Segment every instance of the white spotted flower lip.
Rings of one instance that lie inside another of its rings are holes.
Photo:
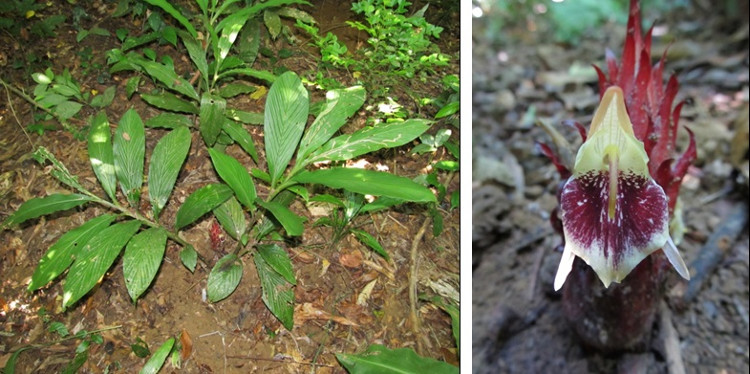
[[[575,162],[572,175],[561,190],[560,207],[565,243],[563,254],[554,283],[555,291],[561,288],[572,268],[574,258],[578,256],[591,266],[606,288],[613,282],[620,282],[645,258],[661,248],[672,265],[683,278],[689,279],[688,270],[669,234],[669,218],[668,199],[664,191],[649,174],[648,159],[643,143],[635,137],[630,119],[627,113],[622,89],[613,86],[607,89],[593,118],[588,137],[579,150]]]

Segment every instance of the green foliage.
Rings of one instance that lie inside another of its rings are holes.
[[[315,184],[337,189],[344,189],[353,197],[355,193],[389,197],[393,203],[378,205],[384,208],[404,201],[435,202],[435,197],[430,190],[406,178],[382,172],[347,168],[336,166],[323,170],[306,170],[312,163],[345,161],[380,149],[400,146],[413,140],[429,128],[430,121],[414,119],[398,124],[382,124],[361,129],[353,133],[333,136],[365,102],[365,92],[362,86],[329,91],[318,115],[309,127],[305,128],[309,110],[308,93],[295,73],[287,72],[278,77],[271,87],[267,97],[264,123],[265,143],[268,171],[254,170],[250,173],[233,157],[215,148],[208,149],[213,164],[224,184],[210,185],[203,188],[221,189],[221,193],[203,193],[200,189],[189,196],[177,214],[178,228],[188,224],[212,209],[223,227],[233,238],[241,241],[235,253],[253,236],[257,242],[273,238],[273,227],[282,227],[288,236],[300,236],[304,229],[304,219],[289,209],[291,190],[301,196],[310,196],[309,191],[301,184]],[[292,329],[293,313],[293,287],[296,283],[287,252],[275,244],[257,244],[254,260],[262,284],[262,297],[268,308],[288,329]],[[227,256],[213,267],[207,289],[211,300],[221,299],[229,295],[238,285],[242,267],[238,257]],[[387,254],[369,234],[360,230],[351,232],[387,258]],[[267,184],[270,191],[265,200],[256,195],[254,177]],[[355,197],[345,220],[351,221],[359,210]],[[201,208],[187,218],[182,212],[200,204]],[[243,210],[247,211],[251,217],[266,217],[260,221],[254,219],[247,222]],[[294,166],[289,168],[295,152]]]
[[[329,248],[335,248],[342,238],[349,234],[353,234],[361,243],[370,248],[387,260],[391,260],[389,256],[377,239],[366,231],[353,227],[353,221],[361,212],[366,211],[371,212],[378,209],[371,209],[372,205],[365,209],[362,208],[369,205],[371,203],[365,204],[365,200],[363,195],[344,190],[344,198],[343,200],[329,194],[323,194],[315,196],[309,199],[309,202],[315,204],[324,204],[331,208],[331,215],[319,219],[314,223],[317,225],[329,226],[333,228],[334,234],[330,242]],[[397,199],[391,199],[395,206],[402,201]]]
[[[46,251],[32,277],[28,291],[38,290],[68,270],[63,287],[63,308],[70,307],[90,291],[105,274],[125,248],[123,259],[123,272],[128,292],[134,302],[151,284],[163,259],[167,238],[194,252],[192,248],[174,232],[158,223],[158,217],[168,198],[187,154],[191,140],[187,128],[176,128],[159,140],[151,156],[148,180],[150,200],[152,205],[153,219],[140,212],[139,198],[142,190],[145,135],[140,117],[131,109],[123,115],[112,140],[109,124],[105,114],[101,113],[96,116],[89,134],[89,155],[92,166],[107,196],[103,198],[84,188],[72,174],[48,151],[41,146],[34,153],[35,159],[41,163],[51,162],[52,166],[51,174],[67,186],[79,192],[72,194],[55,194],[27,201],[1,225],[5,228],[44,215],[66,210],[93,202],[117,213],[101,215],[66,233]],[[119,202],[115,185],[119,182],[122,188],[122,194],[128,201],[128,208]],[[188,253],[182,258],[188,268],[195,269],[195,258]],[[183,212],[194,208],[187,201],[178,212],[178,222],[185,219]],[[205,212],[191,212],[198,216],[214,208],[210,205]],[[227,186],[224,201],[232,194]],[[150,227],[139,233],[141,227]]]
[[[26,351],[34,349],[38,349],[60,344],[66,341],[74,339],[81,341],[76,348],[74,357],[68,363],[61,373],[68,374],[76,373],[81,368],[88,358],[88,354],[92,344],[102,344],[104,340],[100,332],[120,328],[120,326],[108,327],[92,331],[82,330],[78,331],[75,335],[71,335],[68,328],[62,323],[57,321],[49,323],[49,316],[41,308],[40,313],[43,323],[48,324],[47,330],[61,336],[56,340],[40,344],[26,345],[17,349],[11,354],[2,370],[3,374],[11,374],[15,373],[15,367],[20,354]]]
[[[360,354],[336,354],[337,359],[347,370],[350,374],[370,373],[458,373],[460,369],[447,363],[430,358],[419,356],[411,349],[407,348],[401,348],[392,350],[379,344],[373,344],[366,351]]]
[[[175,338],[170,338],[155,351],[151,357],[146,363],[139,373],[142,374],[156,374],[160,370],[171,351],[172,351],[175,344]]]
[[[255,91],[258,87],[242,83],[239,79],[246,77],[271,83],[276,77],[270,72],[250,68],[258,52],[259,24],[253,20],[263,14],[267,25],[275,32],[282,32],[276,21],[282,16],[310,20],[309,14],[290,8],[280,8],[284,4],[308,4],[301,0],[272,0],[243,5],[236,1],[196,1],[201,13],[192,21],[166,0],[144,0],[174,18],[182,29],[178,30],[155,21],[156,25],[151,32],[140,36],[129,36],[124,32],[117,32],[122,42],[121,48],[108,51],[108,59],[111,73],[129,70],[149,75],[161,90],[153,93],[141,93],[141,97],[149,104],[163,110],[184,113],[199,114],[199,130],[206,145],[223,147],[233,142],[239,142],[250,137],[245,130],[233,125],[245,113],[228,108],[225,99]],[[194,77],[188,80],[176,73],[172,61],[166,57],[158,61],[155,52],[145,46],[161,39],[176,46],[181,41],[193,65]],[[129,95],[139,90],[137,80],[129,89]],[[254,148],[246,149],[255,159]],[[135,52],[135,48],[141,48],[141,53]]]
[[[34,90],[34,100],[39,107],[46,110],[46,114],[42,119],[47,120],[54,117],[76,136],[80,136],[80,130],[69,125],[68,121],[75,118],[86,105],[95,108],[103,108],[109,106],[114,99],[116,88],[110,85],[102,94],[92,96],[89,92],[82,92],[82,88],[73,78],[67,68],[60,74],[55,75],[49,67],[44,73],[37,72],[32,74],[32,78],[37,84]]]
[[[28,28],[32,33],[41,37],[54,37],[56,28],[65,21],[66,17],[61,15],[42,16],[37,12],[52,4],[40,3],[34,0],[9,0],[0,2],[0,29],[7,31],[16,36],[20,35],[21,29]]]
[[[435,68],[448,65],[449,57],[441,53],[438,46],[431,40],[439,38],[442,28],[429,23],[424,17],[428,5],[407,16],[411,3],[405,0],[363,0],[352,4],[352,9],[355,13],[364,17],[364,22],[356,21],[346,21],[349,26],[365,32],[369,35],[368,46],[359,50],[352,54],[338,40],[336,36],[329,32],[324,36],[320,36],[316,27],[297,22],[297,26],[301,28],[312,36],[312,44],[320,49],[324,66],[350,68],[364,76],[364,81],[370,85],[370,89],[385,85],[389,86],[397,82],[406,84],[405,79],[413,78],[419,74],[427,74],[434,73]]]

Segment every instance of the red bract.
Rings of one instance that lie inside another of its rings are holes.
[[[637,0],[631,0],[627,31],[622,60],[619,66],[612,52],[607,51],[606,60],[609,77],[598,67],[594,65],[599,77],[600,99],[609,86],[617,86],[623,89],[627,109],[636,138],[643,142],[645,150],[649,157],[648,165],[650,173],[658,184],[663,188],[669,199],[670,214],[675,206],[681,180],[687,172],[688,167],[696,157],[696,148],[693,133],[687,128],[690,140],[687,150],[674,162],[677,134],[679,127],[679,117],[683,102],[679,103],[672,109],[679,85],[674,74],[670,77],[665,87],[663,83],[663,69],[666,52],[654,66],[650,64],[652,27],[643,38],[640,25],[640,9]]]

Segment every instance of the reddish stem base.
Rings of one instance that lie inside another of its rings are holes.
[[[606,289],[595,273],[583,260],[576,258],[571,272],[564,285],[562,303],[564,313],[576,334],[586,345],[605,352],[613,352],[627,350],[641,350],[646,348],[646,339],[650,334],[659,303],[664,293],[663,283],[665,258],[662,252],[658,251],[645,259],[620,283],[613,283]]]

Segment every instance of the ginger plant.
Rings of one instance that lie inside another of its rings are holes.
[[[689,279],[689,272],[676,247],[684,232],[678,201],[680,182],[697,153],[692,132],[686,128],[690,137],[689,145],[682,155],[676,156],[676,143],[681,102],[672,108],[678,89],[678,82],[673,74],[665,87],[662,82],[664,56],[652,67],[650,63],[651,29],[643,37],[640,26],[640,12],[637,0],[631,0],[627,32],[622,61],[618,64],[613,54],[608,52],[606,58],[609,76],[596,66],[602,98],[587,135],[581,125],[576,124],[584,141],[577,154],[573,167],[565,164],[557,136],[558,153],[545,144],[541,149],[553,162],[564,180],[558,193],[559,205],[552,217],[553,224],[563,234],[564,242],[563,254],[554,283],[555,290],[563,290],[563,311],[576,333],[585,344],[604,350],[637,349],[651,330],[658,305],[664,293],[664,281],[669,263],[684,279]]]

